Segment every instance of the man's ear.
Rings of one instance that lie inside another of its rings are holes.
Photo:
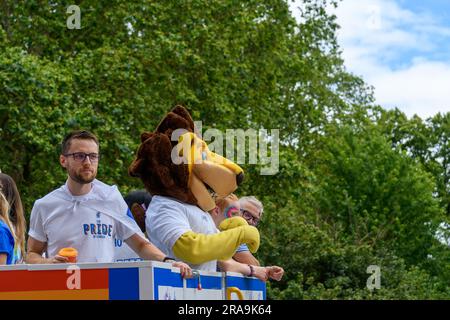
[[[60,155],[59,160],[62,167],[66,168],[66,161],[67,161],[66,157],[65,157],[62,155]]]

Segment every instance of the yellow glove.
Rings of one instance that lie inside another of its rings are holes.
[[[202,234],[191,231],[186,232],[178,239],[173,247],[174,254],[180,259],[186,262],[194,264],[199,264],[214,260],[226,260],[231,259],[238,247],[243,243],[247,244],[251,252],[256,252],[259,247],[260,239],[258,230],[256,228],[247,225],[238,227],[214,234]]]
[[[220,224],[219,226],[219,230],[223,231],[227,230],[241,226],[248,226],[248,225],[247,221],[243,218],[239,216],[235,216],[235,217],[228,218],[223,220]]]
[[[219,230],[223,232],[227,230],[231,230],[235,228],[244,227],[246,231],[249,235],[248,240],[246,243],[250,251],[254,253],[259,249],[260,240],[259,231],[254,227],[248,225],[247,221],[243,218],[239,216],[229,218],[225,219],[221,222],[219,226]]]

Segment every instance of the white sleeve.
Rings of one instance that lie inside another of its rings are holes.
[[[111,216],[115,221],[115,235],[117,239],[125,240],[136,234],[140,235],[144,239],[148,241],[145,236],[140,229],[133,217],[131,213],[127,215],[128,211],[128,207],[122,196],[118,190],[116,186],[112,186],[112,191],[108,195],[108,197],[103,201],[91,201],[88,206],[94,209],[105,213]]]
[[[128,225],[119,220],[116,220],[115,222],[116,236],[119,239],[126,240],[135,234],[139,234],[142,238],[141,232],[137,232],[137,230],[132,228]],[[144,239],[146,238],[144,237],[143,237]]]
[[[135,234],[137,234],[146,240],[146,238],[138,226],[132,215],[127,214],[128,207],[124,200],[125,206],[115,211],[119,213],[113,217],[115,221],[116,229],[116,237],[119,239],[126,240]]]
[[[188,218],[183,209],[177,206],[172,206],[169,204],[162,204],[158,209],[157,214],[153,215],[151,219],[146,219],[146,229],[151,231],[152,234],[163,244],[172,250],[174,245],[181,235],[191,230]]]
[[[44,230],[42,213],[40,209],[39,208],[39,203],[40,202],[36,201],[32,209],[32,210],[30,218],[30,228],[28,234],[33,238],[39,241],[43,242],[47,242],[47,237]]]
[[[143,238],[148,241],[148,240],[137,224],[129,208],[124,199],[121,196],[116,198],[117,199],[116,203],[117,211],[123,214],[127,223],[124,227],[124,223],[120,223],[118,224],[122,226],[119,229],[120,234],[129,235],[128,237],[120,238],[124,240],[125,240],[132,236],[135,233],[139,235]],[[130,229],[135,232],[132,233],[131,234],[128,230]]]

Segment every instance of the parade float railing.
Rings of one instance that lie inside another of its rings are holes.
[[[238,273],[195,271],[194,277],[190,279],[183,279],[178,268],[173,268],[170,264],[152,261],[138,261],[136,262],[94,263],[31,265],[24,264],[20,265],[0,266],[0,300],[10,299],[19,300],[70,300],[74,299],[89,300],[222,300],[231,299],[266,300],[266,290],[265,283],[255,278],[246,277]]]

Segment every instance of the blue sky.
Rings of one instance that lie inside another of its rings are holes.
[[[420,13],[426,11],[431,13],[437,18],[443,18],[442,22],[448,22],[448,18],[450,18],[450,0],[397,0],[397,2],[400,6],[411,10],[417,13]]]
[[[423,24],[419,23],[416,24],[403,21],[400,18],[397,22],[397,26],[403,30],[414,32],[420,37],[428,38],[430,46],[424,46],[420,48],[412,49],[398,47],[398,54],[395,60],[389,61],[392,68],[402,67],[409,64],[414,57],[421,56],[433,61],[450,61],[450,33],[446,33],[450,30],[450,0],[400,0],[396,1],[392,0],[391,2],[397,2],[398,6],[403,9],[411,12],[419,17],[425,18],[429,21]],[[448,30],[442,33],[446,29]]]
[[[397,107],[409,116],[416,114],[424,118],[432,116],[438,112],[450,112],[450,0],[342,0],[336,11],[330,7],[330,12],[336,14],[338,23],[341,27],[338,33],[338,40],[343,52],[343,57],[348,70],[360,76],[370,85],[374,86],[376,102],[386,108]],[[291,8],[295,16],[296,4],[292,4]]]

